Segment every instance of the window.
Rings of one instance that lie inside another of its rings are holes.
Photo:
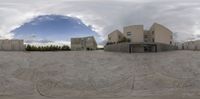
[[[107,38],[110,40],[111,40],[111,37]]]
[[[127,36],[131,36],[131,32],[127,32]]]
[[[118,38],[120,39],[121,37],[119,34]]]

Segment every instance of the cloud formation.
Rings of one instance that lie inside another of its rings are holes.
[[[161,0],[117,0],[90,0],[92,1],[84,0],[77,0],[73,1],[65,0],[1,0],[0,7],[0,38],[13,38],[15,34],[11,32],[11,31],[27,22],[29,22],[34,18],[40,15],[48,15],[55,14],[60,15],[71,16],[76,17],[82,20],[86,25],[91,26],[93,30],[97,32],[104,40],[107,34],[111,32],[115,29],[121,30],[124,26],[136,24],[143,24],[147,30],[154,22],[157,22],[164,25],[170,29],[175,33],[176,40],[180,41],[187,40],[195,39],[199,38],[200,32],[200,19],[199,21],[200,13],[200,1],[196,0]]]

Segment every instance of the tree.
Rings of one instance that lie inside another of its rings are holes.
[[[69,46],[65,45],[64,44],[61,48],[61,50],[65,51],[69,51],[70,50]]]
[[[26,48],[27,51],[31,51],[31,45],[27,45]]]
[[[70,47],[66,45],[60,46],[53,45],[47,46],[37,46],[31,45],[27,45],[26,47],[26,51],[70,51]]]

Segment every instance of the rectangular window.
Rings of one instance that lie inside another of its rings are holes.
[[[127,32],[127,36],[131,36],[131,32]]]

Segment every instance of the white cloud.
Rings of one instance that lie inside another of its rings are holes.
[[[200,29],[199,25],[200,21],[199,19],[200,15],[199,10],[200,12],[200,1],[194,0],[161,0],[163,1],[157,0],[109,0],[111,1],[105,0],[100,0],[102,1],[96,0],[91,1],[89,0],[31,0],[1,0],[0,7],[0,38],[13,38],[14,34],[9,32],[27,22],[29,22],[35,17],[40,15],[53,14],[63,15],[76,17],[81,19],[87,26],[92,26],[94,31],[98,32],[101,37],[105,39],[107,34],[115,29],[121,29],[125,26],[133,24],[144,24],[145,28],[149,28],[149,26],[155,22],[161,23],[171,29],[172,31],[177,33],[177,40],[185,40],[197,37],[200,33]]]

